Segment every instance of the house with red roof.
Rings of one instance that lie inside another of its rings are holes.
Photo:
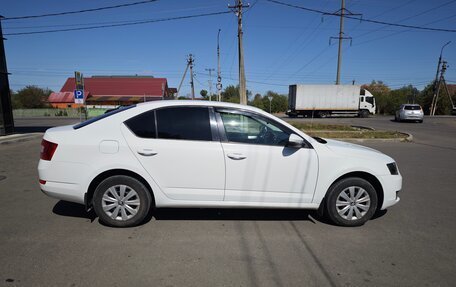
[[[95,76],[84,78],[84,99],[88,107],[110,107],[122,105],[129,105],[141,102],[169,99],[173,99],[173,88],[168,88],[167,78],[155,78],[152,76],[136,76]],[[65,83],[59,92],[54,92],[49,96],[48,101],[52,107],[59,108],[74,108],[82,106],[74,103],[74,91],[76,87],[75,78],[73,77],[67,79]]]

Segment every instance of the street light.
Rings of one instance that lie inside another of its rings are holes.
[[[268,98],[270,102],[270,106],[269,113],[271,113],[271,107],[273,96],[271,95],[269,95]]]

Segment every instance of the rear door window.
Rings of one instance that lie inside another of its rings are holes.
[[[157,134],[158,138],[163,139],[192,140],[207,141],[212,141],[212,136],[209,113],[209,109],[206,107],[172,107],[168,108],[164,108],[156,110],[157,130]]]

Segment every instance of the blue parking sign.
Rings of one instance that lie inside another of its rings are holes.
[[[79,103],[80,104],[84,103],[84,92],[81,90],[75,90],[74,93],[74,99],[75,103]]]

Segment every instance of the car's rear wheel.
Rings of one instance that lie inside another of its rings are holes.
[[[136,179],[129,176],[119,175],[107,178],[99,184],[94,193],[93,202],[94,209],[101,222],[107,225],[117,227],[131,227],[140,224],[146,217],[150,209],[152,202],[151,194],[145,185]]]
[[[373,216],[377,208],[378,200],[375,188],[367,181],[361,178],[352,177],[343,179],[332,185],[329,190],[326,199],[326,213],[329,218],[334,224],[342,226],[361,226]]]

